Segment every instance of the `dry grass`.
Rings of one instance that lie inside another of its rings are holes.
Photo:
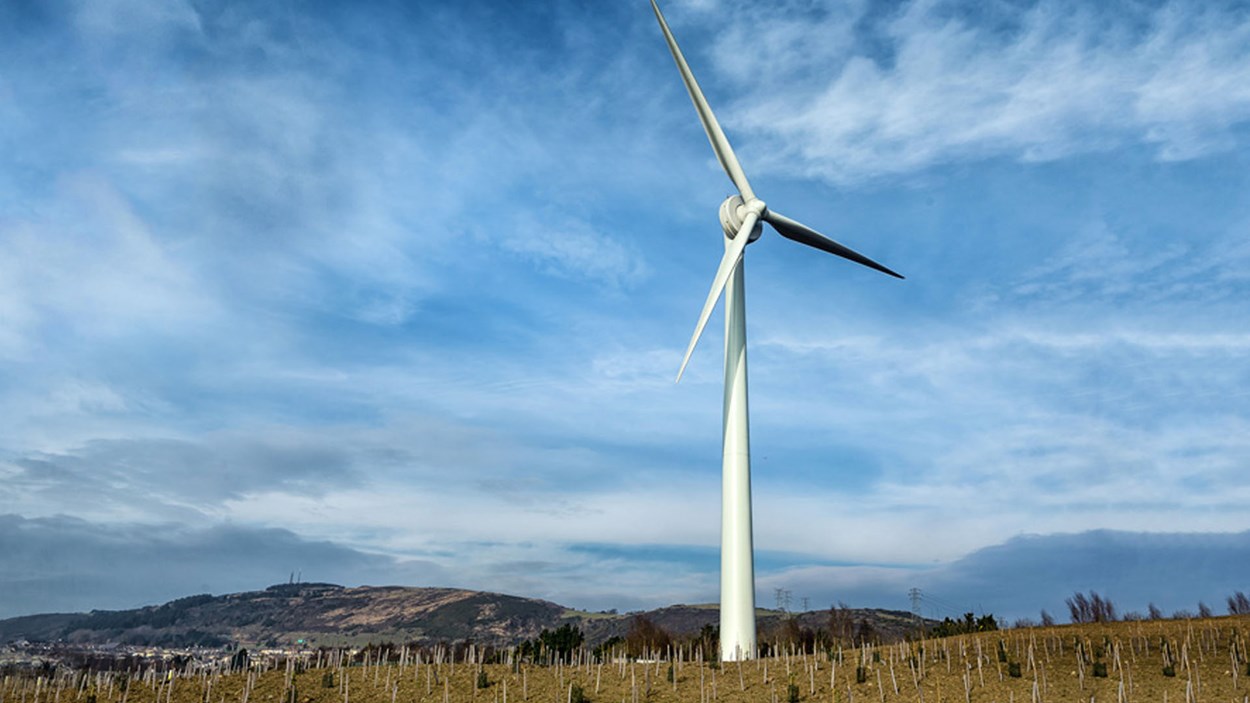
[[[689,661],[615,662],[559,666],[406,663],[363,666],[310,668],[298,673],[289,668],[231,674],[193,673],[170,681],[151,675],[131,682],[125,691],[98,674],[89,680],[61,678],[38,686],[15,678],[0,684],[0,703],[86,703],[94,693],[96,703],[569,703],[571,686],[579,686],[592,703],[769,703],[788,700],[788,685],[798,686],[799,700],[831,703],[1064,702],[1250,703],[1246,648],[1250,617],[1188,621],[1144,621],[1015,630],[841,651],[841,662],[835,654],[798,654],[713,667]],[[1164,676],[1166,642],[1176,676]],[[477,688],[478,671],[484,671],[490,686]],[[856,683],[856,668],[863,667],[866,681]],[[1019,664],[1019,678],[1009,676],[1011,664]],[[1105,666],[1106,677],[1094,676],[1098,664]],[[675,681],[667,680],[672,665]]]

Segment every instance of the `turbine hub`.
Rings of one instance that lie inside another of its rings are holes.
[[[763,201],[754,198],[748,203],[739,195],[731,195],[720,205],[719,216],[726,238],[733,239],[741,228],[745,220],[747,214],[753,210],[757,213],[759,218],[749,234],[748,243],[753,242],[761,236],[762,230],[762,221],[767,209]]]

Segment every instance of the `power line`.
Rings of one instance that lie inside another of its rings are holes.
[[[912,612],[914,616],[916,630],[920,630],[922,621],[920,611],[920,604],[922,597],[921,589],[914,587],[909,590],[908,594],[912,605]]]

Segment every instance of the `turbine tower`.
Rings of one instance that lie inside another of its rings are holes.
[[[756,653],[756,630],[750,476],[744,278],[742,258],[746,245],[761,236],[763,222],[769,223],[781,236],[902,279],[901,275],[799,223],[772,210],[755,195],[733,151],[686,62],[655,0],[650,2],[717,159],[739,192],[722,202],[719,213],[726,247],[676,378],[679,382],[718,298],[724,291],[726,324],[724,368],[721,557],[720,659],[730,661],[753,658]]]

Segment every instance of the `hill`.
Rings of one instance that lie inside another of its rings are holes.
[[[537,636],[544,629],[554,629],[568,622],[582,629],[590,645],[627,633],[634,615],[643,615],[674,635],[689,636],[718,621],[718,608],[707,605],[677,605],[641,613],[622,614],[577,612],[549,601],[461,589],[392,587],[347,587],[322,583],[272,585],[264,590],[223,595],[196,595],[145,608],[115,611],[96,610],[89,613],[33,615],[0,620],[0,643],[24,640],[35,642],[109,643],[174,647],[187,646],[219,646],[234,642],[278,646],[302,642],[311,646],[396,642],[471,641],[484,644],[511,645]],[[869,628],[888,642],[915,628],[910,613],[868,609],[841,611],[853,626]],[[829,626],[829,612],[816,611],[793,616],[800,626],[817,630]],[[786,614],[761,609],[758,614],[762,637],[781,624]]]

